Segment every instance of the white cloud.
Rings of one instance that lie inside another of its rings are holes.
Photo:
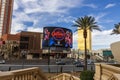
[[[54,13],[58,12],[56,13],[64,13],[70,9],[71,8],[78,6],[82,1],[83,0],[74,0],[76,1],[68,0],[70,1],[66,0],[51,0],[53,1],[49,0],[34,0],[36,1],[32,0],[28,1],[30,0],[21,0],[21,3],[24,8],[24,12],[27,13],[32,13],[43,12]],[[20,4],[19,7],[21,6]]]
[[[81,4],[83,0],[74,0],[76,1],[68,0],[70,1],[66,0],[51,0],[53,1],[47,0],[24,0],[18,1],[20,0],[14,0],[13,16],[12,23],[12,29],[11,33],[15,33],[19,30],[15,29],[13,30],[14,27],[18,24],[20,28],[20,24],[22,29],[24,26],[25,28],[23,29],[26,29],[26,27],[30,27],[32,26],[28,26],[23,23],[26,21],[34,22],[33,23],[32,27],[34,28],[37,27],[46,26],[52,24],[54,24],[58,22],[67,22],[65,23],[72,22],[74,18],[75,17],[69,16],[63,16],[63,14],[68,14],[69,9],[79,6],[79,4]],[[61,17],[62,16],[64,17]]]
[[[16,1],[14,1],[14,6],[13,10],[17,10],[18,8],[18,3],[17,5]]]
[[[72,24],[75,19],[75,17],[70,16],[64,17],[66,16],[60,16],[62,17],[58,18],[57,22],[61,22],[70,23],[71,22]]]
[[[20,0],[25,3],[32,2],[36,2],[38,0]]]
[[[92,48],[93,50],[102,49],[106,49],[110,48],[110,44],[117,41],[120,41],[120,35],[110,35],[112,31],[112,29],[108,30],[103,30],[102,32],[98,31],[93,31],[92,34]],[[76,48],[77,50],[78,41],[77,43],[78,39],[78,35],[77,32],[73,34],[73,48]]]
[[[42,33],[43,32],[43,28],[38,28],[40,27],[35,28],[33,27],[29,27],[28,26],[27,31],[36,32],[41,32]]]
[[[24,25],[21,23],[14,23],[12,28],[11,29],[11,34],[15,34],[19,32],[19,31],[23,31],[25,29],[25,25]]]
[[[89,14],[89,15],[94,17],[96,22],[97,22],[98,26],[99,24],[100,29],[105,29],[105,26],[101,25],[105,23],[105,24],[109,23],[108,24],[113,22],[115,21],[111,18],[104,18],[110,14],[106,13],[102,13],[104,12],[97,14]]]
[[[31,17],[26,14],[27,13],[21,12],[13,12],[13,16],[14,16],[16,17],[12,19],[19,22],[26,21],[32,21]],[[14,24],[14,23],[13,22],[13,24]]]
[[[106,13],[98,13],[100,14],[95,15],[97,14],[89,14],[89,15],[94,17],[97,23],[98,22],[102,22],[100,20],[108,14]]]
[[[53,1],[49,0],[14,0],[14,6],[13,17],[14,15],[12,22],[12,29],[11,33],[14,34],[20,31],[24,30],[38,32],[42,32],[42,27],[40,26],[48,26],[48,25],[57,23],[61,22],[72,23],[75,18],[71,16],[66,16],[66,14],[69,14],[69,10],[76,7],[83,7],[85,6],[93,8],[97,8],[97,6],[93,4],[83,4],[83,0],[52,0]],[[97,48],[95,47],[98,46],[102,46],[98,48],[110,47],[109,46],[109,44],[120,39],[120,36],[116,35],[109,35],[111,31],[112,30],[108,30],[100,32],[97,31],[93,32],[92,42],[93,46],[93,49]],[[107,15],[107,13],[101,13],[97,15],[93,15],[96,19],[97,22],[100,22],[101,19]],[[75,33],[74,32],[73,39],[74,39],[73,42],[74,45],[72,46],[75,48],[77,48],[77,39],[78,35]],[[27,21],[33,22],[33,25],[29,26],[25,25],[24,22]],[[110,4],[105,7],[107,8],[115,6],[115,4]],[[107,46],[104,46],[105,45]]]
[[[98,7],[94,4],[83,4],[83,6],[85,6],[93,8],[97,8]]]
[[[93,49],[95,49],[102,48],[100,49],[105,48],[110,48],[110,44],[116,41],[120,41],[120,35],[110,35],[112,31],[111,29],[109,30],[105,30],[101,32],[97,31],[93,31],[92,36],[92,43]]]
[[[105,7],[105,9],[112,7],[113,7],[117,4],[111,3],[109,5],[108,3]]]
[[[77,32],[73,34],[73,48],[76,49],[78,48],[78,36]]]
[[[20,32],[18,31],[25,30],[27,26],[26,24],[25,26],[23,22],[26,21],[32,21],[30,22],[35,21],[33,19],[24,13],[22,12],[13,12],[13,16],[15,16],[12,20],[11,34],[14,34]]]

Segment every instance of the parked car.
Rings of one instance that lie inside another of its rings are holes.
[[[0,60],[0,64],[5,64],[5,60]]]
[[[77,67],[84,67],[84,64],[80,61],[76,61],[72,64],[75,65]]]
[[[90,64],[94,64],[94,61],[92,60],[87,60],[87,64],[90,65]]]
[[[77,67],[85,67],[83,66],[85,65],[80,62],[79,62],[74,65]]]
[[[117,62],[113,60],[111,60],[105,63],[109,64],[117,64]]]
[[[74,60],[73,65],[79,64],[77,63],[82,63],[79,61],[75,61]]]
[[[63,61],[57,61],[56,64],[59,65],[64,65],[67,64]]]

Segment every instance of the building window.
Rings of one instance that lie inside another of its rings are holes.
[[[28,43],[20,43],[20,49],[28,49]]]
[[[29,37],[21,37],[21,41],[29,41]]]

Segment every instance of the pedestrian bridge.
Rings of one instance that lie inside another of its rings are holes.
[[[31,67],[33,68],[29,68],[17,70],[10,71],[0,72],[0,80],[80,80],[80,79],[76,77],[71,75],[72,74],[63,73],[59,74],[59,75],[48,78],[47,77],[42,71],[43,70],[39,70],[41,69],[37,67]]]

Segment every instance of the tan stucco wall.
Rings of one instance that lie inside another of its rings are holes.
[[[115,60],[119,62],[120,62],[120,41],[116,42],[115,42],[110,45],[111,49],[113,55]]]

